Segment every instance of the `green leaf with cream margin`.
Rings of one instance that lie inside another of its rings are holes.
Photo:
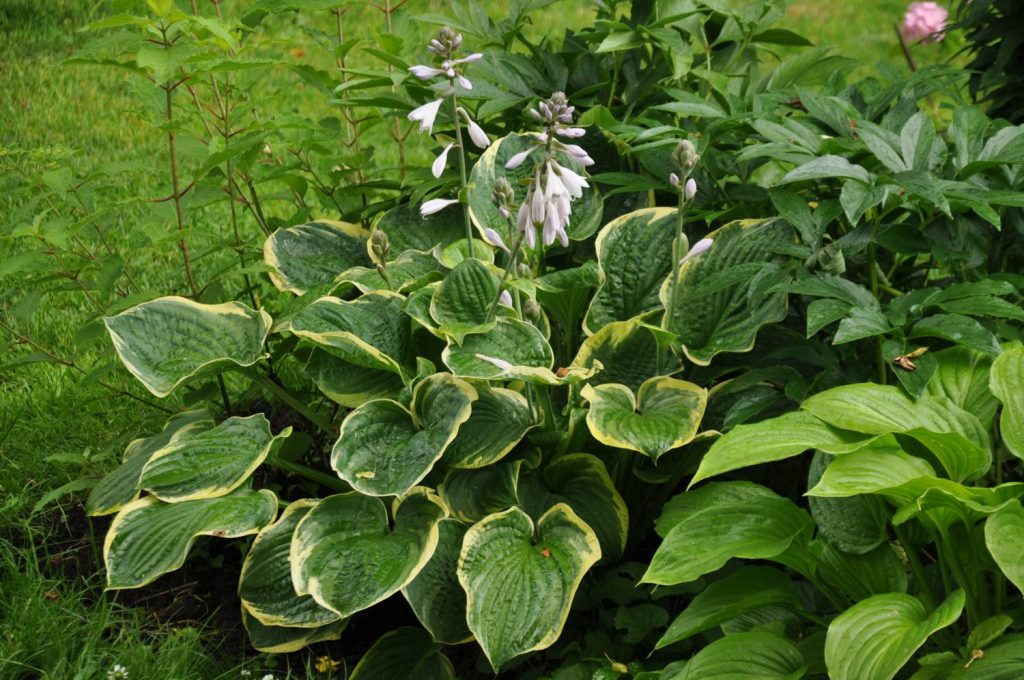
[[[527,514],[515,507],[488,517],[471,527],[465,537],[458,567],[458,577],[467,595],[467,614],[468,624],[494,668],[498,670],[515,657],[528,652],[547,648],[557,640],[565,623],[575,593],[585,573],[601,556],[599,543],[594,531],[565,504],[556,504],[535,525]]]
[[[660,307],[659,291],[672,269],[672,249],[678,212],[675,208],[643,208],[618,217],[603,227],[598,235],[595,246],[598,260],[600,285],[592,300],[583,323],[584,331],[589,335],[612,322],[625,321],[644,314]],[[687,245],[684,235],[679,252],[686,253]]]
[[[441,651],[439,645],[423,630],[412,627],[403,627],[388,632],[375,642],[360,660],[353,671],[350,680],[395,680],[407,678],[411,680],[457,680],[451,663]]]
[[[825,661],[832,680],[891,680],[933,633],[954,623],[959,617],[966,601],[963,590],[956,590],[930,614],[924,604],[913,596],[900,593],[881,594],[862,600],[843,612],[829,624],[825,645]]]
[[[430,304],[430,314],[440,331],[450,336],[459,344],[467,334],[486,332],[495,326],[495,317],[491,312],[491,308],[499,293],[499,281],[488,265],[476,259],[465,259],[458,263],[445,277],[435,291]]]
[[[1024,383],[1024,347],[1017,347],[1001,353],[993,362],[989,379],[991,392],[1004,404],[999,421],[1000,434],[1009,451],[1018,458],[1024,458],[1024,393],[1021,388]]]
[[[178,386],[192,378],[232,365],[244,367],[253,365],[264,356],[263,347],[272,323],[271,317],[263,310],[257,312],[241,303],[201,304],[182,297],[170,296],[143,303],[104,320],[118,355],[126,367],[156,397],[165,397]]]
[[[275,523],[263,529],[256,537],[243,563],[239,580],[238,593],[247,612],[267,627],[317,628],[340,620],[338,613],[322,608],[310,595],[298,596],[293,585],[289,556],[292,537],[297,525],[319,501],[315,499],[302,499],[289,504]]]
[[[302,628],[278,626],[267,626],[254,617],[243,604],[241,608],[242,623],[254,648],[262,652],[280,654],[295,652],[318,642],[339,639],[350,619],[339,619],[331,623],[312,628]]]
[[[781,273],[777,265],[781,258],[773,252],[775,248],[791,244],[793,239],[790,227],[782,219],[733,221],[707,235],[714,242],[706,252],[685,261],[680,267],[678,286],[668,330],[676,333],[687,357],[697,365],[708,365],[714,356],[723,352],[745,352],[752,349],[759,329],[764,325],[780,321],[786,317],[788,306],[786,293],[777,291],[776,283],[782,282]],[[660,298],[667,315],[672,304],[670,276],[661,288]]]
[[[242,487],[225,496],[168,504],[149,495],[125,505],[114,518],[106,536],[103,551],[107,572],[107,589],[141,588],[160,576],[181,567],[196,536],[204,535],[225,538],[234,538],[255,534],[274,520],[278,507],[277,497],[269,490],[255,491]]]
[[[223,496],[242,485],[274,449],[278,448],[291,433],[290,426],[276,436],[271,433],[270,423],[262,413],[246,417],[231,417],[211,429],[184,432],[152,455],[142,470],[140,483],[141,487],[163,501],[172,503]]]
[[[609,323],[584,340],[570,366],[579,369],[592,370],[596,367],[603,367],[587,382],[594,387],[607,383],[618,383],[634,391],[638,390],[644,381],[660,374],[671,374],[680,366],[674,354],[662,352],[662,368],[659,369],[659,348],[655,328],[637,319],[627,321]]]
[[[1024,532],[1024,508],[1019,501],[1007,505],[986,519],[984,532],[986,545],[995,562],[1006,576],[1020,591],[1024,592]]]
[[[441,464],[451,468],[475,469],[492,465],[506,456],[522,439],[532,427],[529,405],[525,397],[518,392],[500,387],[492,387],[482,383],[475,386],[478,397],[473,403],[469,418],[458,428],[458,434],[445,450]]]
[[[422,380],[414,388],[411,410],[392,400],[377,400],[369,402],[352,411],[343,421],[338,439],[332,450],[331,465],[356,491],[373,496],[403,495],[427,475],[455,438],[461,425],[470,418],[473,403],[479,397],[476,389],[465,381],[448,374],[439,373]]]
[[[385,292],[368,293],[352,302],[329,296],[322,297],[300,311],[289,323],[288,330],[295,335],[311,342],[346,361],[359,366],[393,372],[406,379],[410,375],[415,375],[410,320],[401,310],[406,299],[397,294]]]
[[[87,513],[91,516],[107,515],[118,511],[126,504],[136,500],[140,494],[140,481],[143,468],[155,453],[174,441],[179,436],[208,429],[215,425],[214,419],[206,409],[198,409],[174,415],[166,422],[162,431],[151,436],[131,441],[126,448],[122,464],[109,473],[93,487],[86,502]]]
[[[439,523],[439,541],[433,555],[412,581],[403,588],[402,592],[420,622],[436,641],[448,644],[455,644],[472,640],[472,635],[466,621],[466,595],[458,580],[457,566],[467,528],[462,522],[452,519],[445,519]]]
[[[358,365],[344,360],[320,348],[315,348],[303,366],[304,371],[316,384],[318,389],[334,402],[344,407],[354,409],[367,402],[376,399],[397,399],[404,387],[401,376],[393,372]]]
[[[302,295],[309,290],[333,283],[337,276],[353,267],[372,265],[367,250],[367,241],[369,234],[360,226],[344,222],[329,220],[318,220],[313,222],[276,230],[265,240],[263,248],[264,260],[273,270],[270,277],[275,286],[280,290]]]
[[[410,583],[432,557],[439,540],[439,522],[447,516],[447,511],[438,497],[417,488],[408,497],[395,500],[394,525],[389,528],[388,513],[381,499],[354,493],[335,495],[324,499],[301,520],[293,533],[289,556],[293,582],[297,595],[311,595],[322,606],[346,617],[384,600]]]
[[[706,407],[707,391],[692,383],[667,377],[656,377],[643,382],[636,396],[626,386],[610,383],[594,387],[588,384],[581,390],[581,396],[591,404],[586,420],[590,432],[597,440],[606,445],[640,452],[656,460],[666,452],[684,445],[695,437]]]

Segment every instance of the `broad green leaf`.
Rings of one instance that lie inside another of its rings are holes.
[[[580,395],[591,404],[586,420],[591,433],[596,439],[606,445],[640,452],[656,460],[667,451],[678,448],[691,441],[696,434],[707,403],[707,391],[692,383],[666,377],[658,377],[644,381],[635,397],[628,387],[612,383],[597,386],[585,385]]]
[[[381,290],[403,293],[419,288],[431,282],[439,280],[444,276],[444,269],[431,252],[407,251],[388,262],[382,271],[376,268],[357,266],[346,270],[336,277],[339,284],[334,290],[337,295],[345,288],[344,284],[351,284],[361,292],[365,293]]]
[[[521,510],[513,508],[486,518],[469,529],[465,537],[458,567],[458,577],[467,595],[467,612],[468,624],[494,668],[498,670],[514,657],[527,652],[547,648],[557,640],[565,623],[575,593],[585,573],[601,556],[598,540],[592,529],[562,503],[551,508],[536,524]]]
[[[442,464],[454,468],[482,468],[503,459],[522,439],[532,426],[528,402],[520,393],[507,389],[479,384],[475,386],[479,398],[473,402],[469,419],[460,426],[456,438],[449,444],[444,453]]]
[[[107,571],[107,590],[142,587],[160,576],[181,567],[196,536],[206,535],[224,538],[233,538],[254,534],[273,521],[277,512],[277,498],[271,491],[240,488],[228,495],[215,498],[167,504],[149,495],[125,505],[114,518],[105,538],[103,553]]]
[[[810,496],[839,498],[881,492],[896,488],[919,478],[934,478],[934,470],[926,461],[906,453],[893,441],[883,439],[858,451],[834,458],[828,465],[816,485],[806,493]]]
[[[508,221],[500,215],[492,198],[496,177],[505,176],[517,190],[517,200],[523,200],[521,194],[523,183],[533,179],[535,164],[543,160],[543,150],[539,149],[516,169],[506,169],[505,165],[515,154],[525,150],[532,145],[541,145],[536,135],[528,134],[512,134],[493,142],[479,158],[471,171],[467,187],[468,204],[471,218],[479,233],[488,228],[498,231],[506,244],[512,245],[519,236],[509,226]],[[592,188],[584,190],[583,196],[572,203],[572,214],[567,230],[570,239],[583,240],[592,235],[600,225],[602,213],[602,201],[599,193]],[[582,167],[565,157],[560,157],[559,163],[579,173],[583,172]]]
[[[430,310],[431,316],[441,330],[454,338],[457,343],[462,342],[463,337],[469,334],[486,332],[495,326],[495,319],[490,313],[491,307],[498,294],[499,281],[486,264],[474,259],[466,259],[459,263],[445,278],[435,292],[431,301]]]
[[[1024,519],[1024,509],[1018,502],[1009,504],[987,518],[984,531],[986,546],[999,568],[1019,590],[1024,591]]]
[[[323,608],[308,595],[300,596],[296,594],[292,579],[289,555],[293,532],[300,521],[319,502],[314,499],[302,499],[289,504],[275,523],[261,530],[254,540],[242,566],[238,590],[244,609],[263,625],[271,627],[316,628],[338,621],[339,617],[336,613]]]
[[[474,258],[488,265],[494,265],[494,247],[479,239],[475,239],[472,244],[473,251],[472,258],[470,254],[470,241],[465,238],[461,238],[446,246],[435,248],[433,255],[438,262],[448,269],[453,269],[463,260]]]
[[[678,210],[671,208],[646,208],[618,217],[601,229],[595,245],[599,265],[600,285],[592,300],[583,324],[588,336],[610,323],[630,320],[660,307],[659,290],[672,268],[672,246],[675,236]],[[684,235],[678,252],[686,254],[688,246]]]
[[[799,604],[799,598],[791,579],[778,569],[764,566],[753,566],[744,568],[712,583],[696,595],[677,618],[672,622],[665,633],[656,644],[656,649],[684,640],[736,617],[768,605],[784,605],[796,608]]]
[[[842,430],[829,425],[808,412],[798,411],[756,423],[738,425],[715,441],[702,460],[690,484],[733,470],[769,462],[779,461],[802,453],[810,449],[818,449],[827,453],[838,454],[850,452],[866,444],[871,438],[859,433]]]
[[[446,476],[438,491],[453,517],[464,522],[471,524],[487,516],[519,504],[518,487],[522,460],[500,462],[480,469],[453,469]]]
[[[289,557],[293,583],[298,595],[311,595],[322,606],[346,617],[382,601],[411,582],[432,556],[439,540],[439,523],[448,514],[437,496],[416,491],[403,499],[394,514],[394,525],[389,531],[387,510],[381,500],[356,493],[335,495],[322,500],[300,521],[293,534]]]
[[[656,529],[664,538],[641,582],[662,585],[672,585],[692,581],[721,567],[731,558],[769,559],[782,555],[799,537],[808,535],[813,525],[810,516],[791,502],[763,487],[747,482],[714,482],[676,496],[665,507]]]
[[[223,496],[241,486],[274,449],[278,447],[291,434],[291,427],[286,428],[276,436],[272,434],[269,421],[260,413],[245,418],[233,417],[210,429],[184,432],[153,454],[142,470],[140,486],[162,501],[173,503]]]
[[[937,140],[934,125],[931,118],[924,111],[919,111],[904,124],[900,134],[900,141],[902,156],[907,167],[912,170],[925,171],[931,170],[945,151],[945,144]]]
[[[680,669],[670,673],[662,672],[662,680],[767,680],[797,680],[806,673],[806,665],[802,653],[792,642],[771,633],[752,631],[729,635],[713,642],[702,649]]]
[[[393,372],[403,377],[414,372],[411,367],[414,363],[410,320],[401,312],[405,300],[399,295],[382,291],[365,295],[351,302],[328,296],[322,297],[300,311],[290,322],[288,330],[295,335],[311,342],[346,361],[360,366]]]
[[[818,539],[810,544],[810,551],[815,557],[818,575],[828,583],[837,588],[855,601],[865,599],[874,595],[906,591],[908,584],[906,569],[894,550],[888,543],[884,543],[863,554],[844,553],[824,540]]]
[[[924,318],[917,322],[911,330],[908,337],[912,339],[927,337],[938,337],[995,357],[1000,353],[1000,348],[997,340],[993,334],[973,318],[959,314],[936,314]]]
[[[791,171],[780,180],[778,184],[807,180],[828,179],[850,179],[867,184],[871,182],[871,174],[861,166],[851,163],[843,157],[834,155],[825,155],[809,161]]]
[[[645,381],[658,375],[658,342],[649,327],[634,319],[629,321],[609,323],[584,340],[570,366],[590,370],[601,365],[601,369],[588,383],[595,387],[608,383],[616,383],[625,386],[634,391],[638,390]],[[666,359],[665,364],[671,364],[665,372],[670,372],[679,365],[673,356],[671,362]]]
[[[441,356],[444,363],[456,376],[489,380],[521,380],[532,383],[555,385],[562,384],[563,380],[556,376],[552,369],[554,362],[553,350],[541,332],[533,324],[509,318],[499,318],[493,328],[486,332],[467,336],[460,345],[450,341]],[[580,380],[594,373],[594,369],[573,369],[565,377],[570,380]]]
[[[473,401],[477,400],[477,392],[470,384],[449,374],[434,374],[417,384],[413,392],[412,409],[408,410],[398,402],[387,400],[371,401],[352,411],[342,423],[338,439],[332,450],[331,464],[341,477],[359,492],[374,496],[403,495],[427,475],[456,436],[461,425],[469,419]]]
[[[964,592],[958,589],[929,615],[924,605],[915,597],[900,593],[877,595],[859,602],[835,618],[829,626],[826,642],[825,656],[830,678],[834,680],[891,680],[933,633],[954,623],[959,617],[965,602]]]
[[[138,378],[151,393],[159,397],[167,396],[173,389],[191,378],[234,364],[243,367],[253,365],[263,357],[263,345],[271,327],[271,317],[264,311],[255,311],[237,302],[218,304],[201,304],[182,297],[171,296],[146,302],[104,320],[118,355],[129,371]]]
[[[758,331],[763,325],[784,319],[788,310],[786,293],[775,290],[773,277],[782,275],[773,266],[780,258],[773,253],[775,248],[791,244],[793,240],[791,228],[781,219],[772,220],[732,222],[707,235],[714,240],[709,250],[684,262],[680,268],[678,289],[674,310],[669,310],[672,301],[670,276],[660,290],[660,300],[672,318],[667,329],[677,334],[687,356],[696,364],[707,365],[714,356],[722,352],[745,352],[752,349]]]
[[[439,523],[439,540],[434,554],[418,574],[402,591],[421,624],[429,631],[435,641],[450,644],[456,644],[473,638],[466,621],[466,595],[458,580],[457,566],[467,528],[457,520],[447,519]]]
[[[118,511],[126,504],[139,498],[140,488],[139,484],[143,468],[153,454],[172,442],[177,437],[189,432],[197,432],[214,426],[215,422],[207,409],[198,409],[174,415],[168,420],[160,433],[131,441],[126,448],[122,464],[97,483],[92,489],[86,502],[87,513],[92,516],[107,515]]]
[[[346,361],[317,347],[310,355],[304,366],[305,372],[328,398],[342,406],[349,408],[356,408],[369,401],[377,399],[397,399],[404,386],[402,379],[398,374],[388,371],[362,366]]]
[[[557,270],[533,279],[537,289],[536,297],[548,313],[562,328],[574,330],[579,327],[581,317],[590,301],[592,289],[600,285],[597,264],[593,259],[588,259],[583,265],[574,268]]]
[[[990,379],[990,390],[1002,402],[1003,408],[1000,415],[1000,434],[1009,451],[1019,458],[1024,458],[1024,394],[1021,389],[1024,385],[1024,347],[1017,347],[1002,353],[992,364]]]
[[[456,205],[427,217],[422,217],[417,206],[412,203],[406,203],[383,213],[374,227],[388,235],[392,254],[397,256],[408,250],[430,251],[437,246],[445,247],[463,238],[465,233],[461,208]]]
[[[582,453],[561,455],[549,463],[541,470],[522,477],[519,482],[520,507],[534,518],[540,518],[555,504],[566,503],[598,536],[602,554],[602,562],[613,561],[619,557],[625,548],[629,523],[628,509],[601,460],[593,455]]]
[[[817,526],[819,538],[823,538],[840,550],[853,554],[863,554],[872,550],[887,540],[889,511],[883,499],[869,495],[857,495],[843,498],[832,497],[809,496],[808,506]],[[813,458],[808,473],[807,488],[812,488],[819,482],[832,457],[818,451]]]
[[[404,627],[385,633],[362,657],[352,673],[351,680],[395,680],[402,678],[421,680],[456,680],[455,672],[450,662],[427,632],[417,628]]]
[[[298,651],[317,642],[339,639],[350,619],[339,619],[323,626],[312,628],[301,628],[264,625],[249,612],[243,604],[241,609],[243,625],[248,633],[251,644],[258,651],[277,654],[285,654]]]
[[[1024,493],[1024,482],[1008,482],[995,487],[968,487],[950,480],[921,478],[885,493],[904,503],[891,518],[892,524],[900,524],[924,512],[933,524],[947,526],[953,521],[960,520],[969,527],[1008,506],[1015,505]]]
[[[332,283],[338,275],[352,267],[361,266],[370,266],[371,262],[367,252],[368,233],[357,225],[330,220],[320,220],[313,222],[277,230],[266,239],[263,246],[264,260],[273,270],[269,275],[277,289],[301,295],[311,289]]]
[[[998,644],[983,647],[984,656],[975,659],[965,668],[966,660],[960,659],[953,662],[947,671],[935,677],[939,680],[973,680],[980,678],[987,680],[1018,680],[1024,676],[1024,635],[1018,633],[999,638]]]

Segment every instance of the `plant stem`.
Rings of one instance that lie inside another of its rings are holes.
[[[933,612],[939,603],[925,574],[923,565],[917,553],[914,549],[901,525],[891,524],[893,532],[903,549],[919,587],[920,594],[929,612]]]
[[[664,317],[662,326],[665,330],[670,331],[676,305],[680,269],[681,247],[686,208],[686,201],[684,192],[679,190],[675,230],[675,236],[672,246],[671,259],[672,275],[670,287],[669,305]],[[657,371],[661,372],[663,365],[663,349],[660,342],[657,349]]]
[[[330,422],[292,394],[282,386],[256,370],[251,370],[246,372],[252,381],[269,390],[289,406],[293,408],[310,422],[326,433],[332,435],[337,434]]]
[[[492,319],[495,313],[503,287],[509,276],[511,271],[515,268],[523,239],[523,235],[519,235],[510,254],[508,264],[505,269],[499,284],[497,293],[488,311],[487,318]]]
[[[465,151],[461,126],[458,113],[458,104],[455,81],[454,77],[449,79],[451,89],[452,115],[455,128],[458,152],[460,175],[460,202],[462,206],[464,218],[469,257],[475,257],[471,221],[466,196],[467,177]]]
[[[868,247],[869,265],[869,271],[871,291],[876,301],[880,303],[880,291],[879,286],[877,256],[875,240],[878,230],[880,219],[879,215],[875,215],[872,231],[872,240]],[[887,374],[883,348],[883,336],[879,335],[876,338],[876,356],[878,380],[883,385],[887,384]]]

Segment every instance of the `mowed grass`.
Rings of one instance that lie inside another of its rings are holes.
[[[238,677],[242,667],[257,672],[275,661],[225,645],[218,633],[199,622],[166,622],[101,593],[102,573],[69,573],[58,566],[89,553],[95,566],[99,549],[76,518],[77,506],[61,490],[83,478],[96,478],[117,463],[127,441],[160,428],[164,413],[125,399],[116,399],[98,385],[80,386],[81,374],[54,363],[31,363],[0,372],[0,678],[103,678],[117,662],[129,668],[132,680]],[[95,66],[62,64],[88,39],[80,27],[110,11],[115,3],[96,0],[0,0],[0,150],[66,147],[79,152],[67,162],[79,171],[108,162],[135,163],[134,169],[119,176],[115,192],[124,197],[167,195],[165,141],[139,105],[139,91],[123,71]],[[900,20],[905,3],[885,0],[841,4],[822,0],[798,0],[786,15],[783,25],[866,63],[903,61],[892,25]],[[72,291],[47,295],[27,326],[34,340],[49,348],[74,348],[76,330],[98,315],[80,295]],[[171,249],[128,262],[142,289],[169,292],[179,285],[176,250]],[[591,3],[565,0],[539,12],[532,31],[557,35],[567,26],[584,26],[595,14]],[[119,250],[148,252],[137,224],[141,215],[128,209],[112,217],[110,236]],[[330,110],[294,79],[282,78],[268,87],[294,90],[295,96],[279,98],[290,106],[309,103],[311,117]],[[18,207],[18,196],[8,191],[16,178],[0,176],[0,220],[6,225]],[[447,11],[447,2],[410,0],[407,12]],[[913,48],[925,63],[943,58],[946,46]],[[299,34],[297,27],[282,27],[281,50],[294,50]],[[115,387],[143,393],[123,371],[107,377]],[[22,356],[32,348],[4,346],[8,338],[0,337],[0,352]],[[86,364],[103,359],[110,349],[101,345],[82,360]],[[0,239],[0,262],[17,251],[12,242]],[[223,209],[198,214],[200,219],[225,222]],[[507,3],[484,2],[496,18]],[[14,290],[0,299],[9,302],[22,298],[24,291]],[[0,286],[17,287],[18,279],[0,279]],[[306,667],[293,670],[295,678],[313,673]],[[350,25],[367,30],[354,14]],[[310,58],[323,60],[323,54],[310,50]],[[81,499],[85,490],[66,489]],[[275,667],[284,678],[288,668]]]

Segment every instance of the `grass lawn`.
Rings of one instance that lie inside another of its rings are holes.
[[[242,667],[257,671],[280,661],[245,653],[237,637],[219,638],[205,623],[218,612],[168,602],[165,607],[134,607],[140,602],[103,595],[101,562],[78,500],[55,491],[84,477],[96,477],[116,463],[129,440],[159,428],[163,413],[111,395],[96,385],[80,387],[81,374],[58,364],[40,362],[0,370],[0,678],[102,678],[118,662],[131,669],[131,679],[237,678]],[[134,164],[119,180],[121,196],[154,196],[167,191],[161,163],[165,153],[164,140],[149,128],[135,91],[121,71],[93,66],[70,66],[61,64],[87,39],[78,29],[108,9],[100,0],[0,0],[0,159],[14,148],[67,147],[81,151],[70,163],[77,167],[116,161]],[[880,60],[900,64],[902,59],[892,26],[901,19],[905,3],[895,0],[868,0],[858,3],[797,0],[782,24],[869,64]],[[97,314],[78,293],[43,298],[27,326],[34,340],[46,347],[72,347],[78,327]],[[593,14],[591,3],[564,1],[542,11],[536,31],[584,24]],[[128,262],[142,290],[167,290],[167,271],[178,259],[171,249],[162,260]],[[130,210],[112,217],[111,233],[121,249],[144,243]],[[15,178],[0,176],[0,234],[7,233],[20,197],[10,191]],[[0,278],[0,305],[14,305],[25,297],[15,277]],[[941,46],[915,48],[922,62],[938,61],[952,50]],[[0,352],[5,360],[30,353],[31,348],[9,345],[0,332]],[[409,0],[416,11],[444,11],[446,3]],[[19,252],[10,240],[0,238],[0,264]],[[135,387],[122,371],[107,378],[115,388]],[[188,579],[178,582],[182,599],[201,597],[202,588],[188,590]],[[86,358],[86,364],[106,358],[102,348]],[[201,572],[189,576],[194,583],[212,576]],[[293,667],[296,677],[304,677],[307,669]],[[223,214],[207,213],[207,219],[224,219]]]

